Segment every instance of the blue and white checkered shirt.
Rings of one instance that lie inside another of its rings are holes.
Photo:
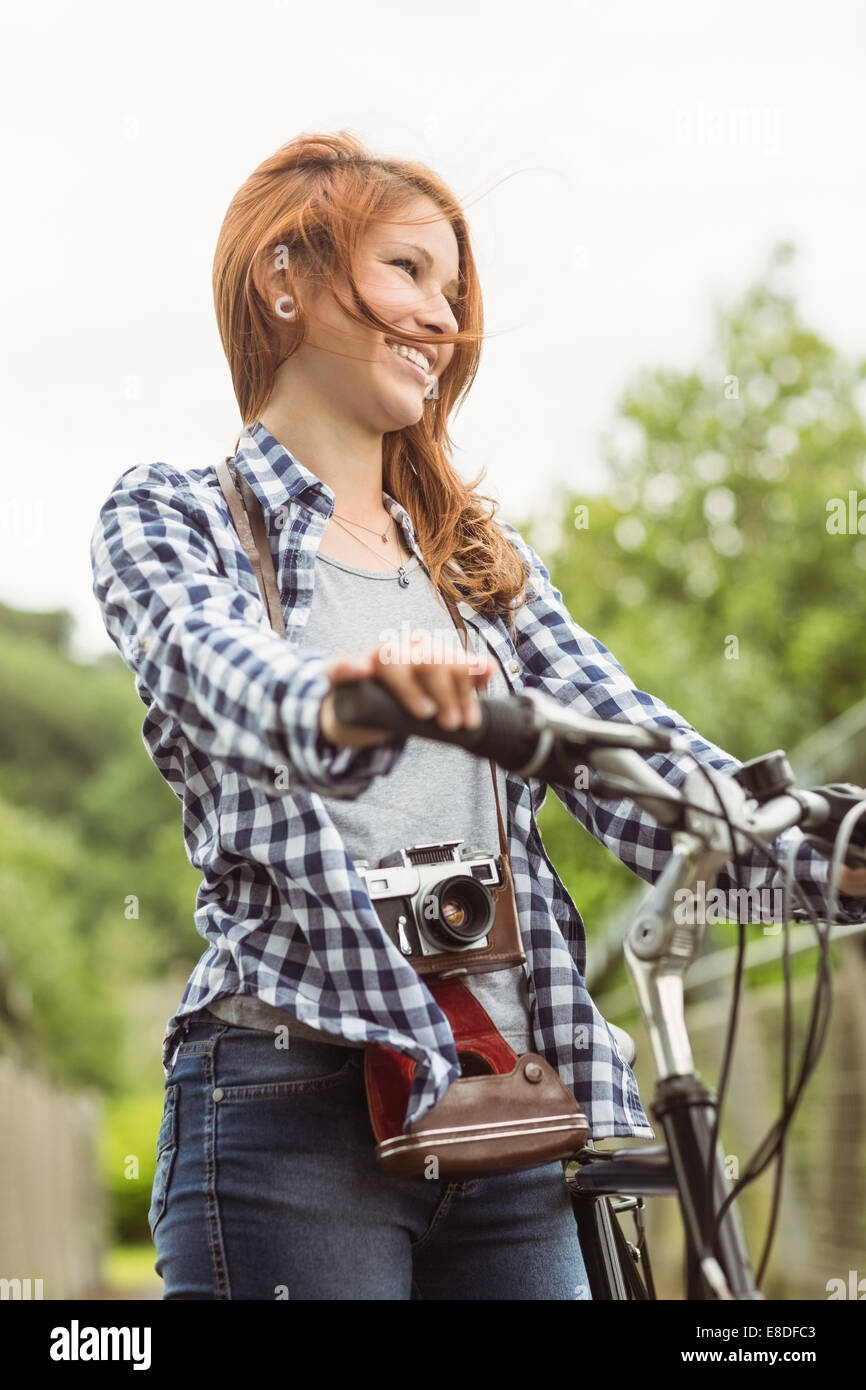
[[[406,743],[402,738],[362,750],[331,746],[318,731],[319,706],[327,691],[326,656],[297,647],[312,604],[316,553],[334,506],[334,493],[258,423],[242,431],[235,462],[264,506],[289,638],[274,634],[212,467],[181,473],[162,463],[136,465],[121,475],[101,509],[91,543],[94,589],[109,636],[136,677],[136,689],[146,708],[142,737],[158,770],[183,804],[183,831],[189,860],[202,874],[193,918],[207,945],[165,1030],[164,1071],[170,1076],[185,1016],[231,993],[249,993],[313,1027],[353,1042],[380,1043],[409,1055],[417,1064],[406,1127],[441,1098],[460,1070],[450,1026],[422,981],[385,934],[352,860],[325,809],[321,795],[353,797],[394,766]],[[507,773],[507,826],[516,897],[528,968],[535,1047],[556,1069],[585,1111],[595,1140],[613,1136],[653,1137],[632,1072],[585,987],[586,945],[582,918],[545,852],[535,820],[547,786]],[[533,686],[586,714],[635,722],[656,722],[684,733],[696,758],[723,771],[739,762],[699,736],[677,712],[635,687],[608,650],[572,619],[539,556],[509,523],[496,519],[512,545],[532,565],[531,590],[517,615],[515,640],[502,619],[487,619],[463,601],[459,612],[496,655],[514,692]],[[556,788],[571,815],[642,878],[655,882],[671,850],[671,836],[629,800],[597,802],[586,790]],[[827,861],[803,842],[797,852],[796,876],[819,912],[826,907]],[[779,882],[768,860],[754,850],[734,885],[723,870],[717,887],[759,889]],[[690,761],[658,753],[647,761],[674,786],[681,783]],[[410,516],[385,492],[382,500],[422,564]]]

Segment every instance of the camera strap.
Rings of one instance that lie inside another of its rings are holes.
[[[230,468],[230,457],[216,464],[216,473],[234,525],[243,548],[249,559],[272,627],[282,638],[287,635],[264,515],[259,501],[246,479]],[[240,494],[235,484],[235,477],[240,488]]]
[[[489,759],[495,800],[500,849],[503,855],[508,856],[507,838],[504,825],[500,802],[496,772],[496,765],[493,759]],[[448,610],[455,625],[461,631],[464,648],[468,653],[469,648],[467,627],[455,603],[441,588],[439,593]]]
[[[250,561],[272,628],[284,638],[287,634],[264,514],[259,500],[247,481],[239,472],[231,468],[231,456],[215,464],[216,473],[234,525],[243,548]],[[495,801],[500,851],[503,855],[508,856],[507,838],[500,804],[495,761],[489,759]],[[440,589],[440,595],[448,610],[454,624],[461,633],[464,649],[469,651],[468,634],[466,625],[453,600]]]

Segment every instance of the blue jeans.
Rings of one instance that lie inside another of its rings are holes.
[[[571,1300],[590,1296],[573,1213],[560,1164],[467,1181],[396,1177],[378,1167],[365,1094],[362,1050],[290,1037],[288,1049],[277,1048],[273,1034],[227,1024],[204,1012],[189,1021],[166,1090],[149,1218],[165,1299],[330,1300]]]

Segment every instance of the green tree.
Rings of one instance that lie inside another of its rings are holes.
[[[866,360],[849,361],[802,320],[791,282],[792,247],[783,243],[773,249],[763,274],[730,306],[718,306],[707,360],[688,372],[663,368],[641,371],[625,388],[602,447],[607,476],[603,493],[589,497],[561,488],[544,518],[528,526],[574,618],[612,651],[638,686],[661,697],[711,740],[741,759],[794,744],[863,697],[866,686],[866,652],[862,640],[866,608]],[[543,810],[542,831],[579,904],[590,904],[590,927],[636,883],[578,830],[551,795]],[[864,512],[852,529],[847,523],[851,492]],[[845,530],[833,528],[840,501],[844,502]]]

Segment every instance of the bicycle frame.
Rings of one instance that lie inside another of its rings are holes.
[[[603,1158],[591,1150],[578,1158],[579,1169],[567,1177],[593,1298],[601,1300],[648,1297],[653,1293],[635,1286],[634,1254],[623,1236],[609,1200],[614,1195],[639,1199],[654,1195],[677,1195],[685,1233],[685,1282],[687,1299],[760,1299],[739,1215],[732,1204],[719,1224],[711,1253],[701,1251],[701,1233],[706,1225],[701,1208],[708,1186],[708,1166],[713,1162],[712,1209],[714,1217],[730,1188],[720,1142],[710,1154],[717,1099],[696,1073],[685,1019],[684,975],[700,949],[704,924],[678,923],[671,910],[677,891],[712,881],[728,856],[723,850],[709,849],[693,834],[677,832],[669,862],[639,910],[625,942],[625,957],[653,1050],[657,1079],[651,1109],[664,1134],[665,1148],[628,1149]]]

